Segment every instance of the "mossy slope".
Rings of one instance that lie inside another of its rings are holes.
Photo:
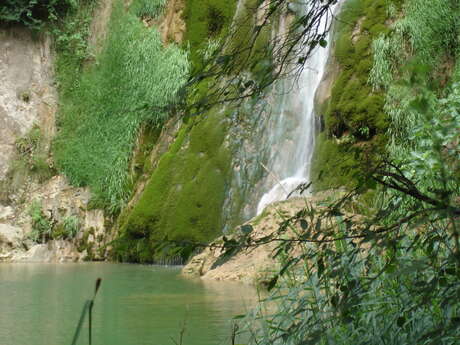
[[[231,154],[225,142],[228,131],[229,121],[224,109],[215,106],[205,114],[190,119],[185,113],[186,120],[182,125],[174,142],[166,153],[161,157],[146,186],[138,202],[125,215],[120,223],[119,236],[115,243],[114,254],[118,260],[140,262],[153,262],[178,254],[185,258],[190,254],[187,248],[181,241],[192,241],[207,242],[221,233],[222,225],[222,208],[230,177]],[[201,51],[206,48],[209,39],[218,39],[224,36],[232,21],[236,8],[237,1],[203,0],[188,0],[185,6],[184,17],[186,24],[185,43],[190,49],[190,61],[195,68],[200,68],[202,61]],[[201,94],[207,90],[199,90],[205,85],[199,84],[196,89]]]
[[[152,262],[164,257],[179,254],[185,258],[190,254],[180,243],[169,243],[162,240],[166,239],[173,241],[186,241],[190,240],[204,242],[209,241],[221,231],[221,214],[229,172],[231,157],[224,141],[227,125],[226,114],[215,112],[203,118],[192,120],[187,124],[183,125],[169,150],[160,160],[157,168],[153,173],[139,201],[134,207],[121,227],[120,236],[115,249],[116,256],[123,261]]]
[[[388,9],[391,4],[399,6],[400,0],[349,0],[343,5],[336,28],[336,33],[334,37],[333,57],[339,66],[340,71],[332,87],[331,96],[326,103],[320,106],[325,125],[325,132],[318,137],[316,150],[313,162],[312,176],[317,190],[343,186],[351,187],[356,185],[362,176],[363,165],[375,155],[384,150],[388,125],[388,118],[383,109],[385,101],[383,93],[374,91],[368,80],[373,63],[372,44],[373,40],[389,30],[386,24],[389,16]]]
[[[197,67],[201,64],[199,51],[205,48],[209,39],[216,39],[224,35],[231,23],[236,9],[237,0],[187,0],[184,13],[184,17],[186,24],[185,42],[189,45],[192,63]]]

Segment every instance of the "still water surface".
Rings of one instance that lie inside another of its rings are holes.
[[[84,302],[91,297],[97,276],[102,278],[102,285],[97,297],[93,313],[93,345],[174,345],[171,337],[177,340],[183,324],[185,323],[184,345],[211,345],[228,344],[231,318],[248,310],[255,302],[255,290],[240,284],[193,281],[181,277],[179,269],[151,266],[98,263],[78,264],[0,264],[0,345],[70,345],[75,327],[78,321]],[[87,330],[85,328],[78,344],[87,344]]]

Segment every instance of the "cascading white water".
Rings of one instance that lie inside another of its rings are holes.
[[[270,126],[271,139],[270,143],[272,148],[267,164],[267,169],[270,175],[271,189],[263,195],[258,204],[257,214],[261,213],[268,204],[285,199],[297,186],[310,181],[310,164],[313,154],[315,139],[315,123],[314,102],[315,94],[323,76],[330,49],[318,47],[309,58],[304,69],[296,82],[284,81],[278,86],[282,88],[282,95],[278,107],[278,116]],[[292,193],[291,197],[299,194]]]

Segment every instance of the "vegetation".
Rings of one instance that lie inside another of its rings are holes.
[[[30,237],[33,241],[37,242],[44,243],[51,238],[53,225],[49,218],[43,213],[41,202],[34,200],[29,208],[29,215],[32,221],[32,231]]]
[[[187,0],[184,15],[187,29],[185,35],[185,40],[190,47],[190,57],[192,64],[196,67],[201,66],[202,62],[200,56],[200,50],[206,49],[207,40],[225,37],[225,33],[227,33],[235,12],[237,1],[235,0],[224,1],[216,0]]]
[[[32,226],[32,230],[29,237],[35,242],[40,243],[45,243],[50,240],[64,239],[71,240],[75,238],[80,228],[80,221],[78,217],[74,215],[70,215],[64,218],[62,222],[58,222],[51,216],[46,215],[43,210],[42,203],[38,200],[33,200],[28,210],[28,213],[31,218]]]
[[[189,247],[179,244],[184,241],[207,242],[219,234],[222,227],[222,208],[229,180],[229,171],[231,159],[230,152],[225,141],[229,122],[228,112],[225,107],[215,106],[196,118],[187,113],[174,142],[165,154],[160,159],[147,184],[139,201],[121,219],[120,235],[114,248],[115,257],[123,261],[146,262],[161,262],[169,258],[175,258],[178,254],[184,261],[191,253]],[[203,64],[228,31],[236,8],[236,1],[194,1],[187,1],[184,16],[187,27],[184,41],[189,45],[192,65],[198,70]],[[197,99],[208,92],[208,82],[192,86],[192,91],[189,95],[189,101]]]
[[[388,126],[388,117],[384,110],[384,96],[382,92],[374,91],[368,81],[370,71],[373,65],[372,41],[390,30],[385,24],[389,18],[389,6],[400,6],[400,1],[380,0],[350,0],[343,4],[335,29],[333,51],[334,63],[338,64],[340,70],[332,87],[331,96],[326,103],[320,106],[325,125],[325,133],[318,138],[318,144],[313,163],[312,175],[315,180],[314,188],[319,189],[335,188],[345,185],[351,189],[362,182],[362,165],[366,165],[379,153],[383,153],[386,141],[386,133]]]
[[[71,215],[64,218],[62,222],[58,224],[54,227],[52,235],[53,239],[74,239],[80,229],[80,221],[78,217],[74,215]]]
[[[118,211],[130,195],[129,164],[135,141],[141,124],[147,122],[154,126],[160,126],[169,115],[168,110],[187,73],[188,65],[186,54],[173,45],[163,48],[158,32],[154,29],[145,28],[138,18],[130,13],[124,12],[121,2],[116,2],[113,11],[108,39],[103,51],[94,64],[90,66],[79,76],[68,78],[62,70],[64,84],[62,90],[62,101],[59,118],[59,133],[54,144],[54,151],[57,165],[69,178],[72,184],[79,186],[86,185],[90,186],[100,205],[113,212]]]
[[[37,179],[37,181],[41,183],[49,179],[54,176],[55,172],[48,162],[48,153],[46,149],[41,129],[36,125],[23,137],[19,138],[16,142],[16,150],[18,154],[18,160],[13,165],[13,170],[9,173],[13,175],[17,173],[21,174],[21,172],[15,171],[14,167],[18,169],[24,168],[28,174]]]
[[[166,4],[166,0],[139,0],[134,2],[130,9],[134,14],[140,18],[151,18],[153,19],[158,17],[162,12]]]
[[[386,91],[385,109],[391,119],[389,131],[390,141],[387,149],[393,162],[401,167],[403,173],[411,180],[419,182],[421,190],[425,192],[436,190],[449,190],[453,194],[457,188],[458,171],[452,167],[458,153],[455,148],[458,126],[457,106],[458,102],[458,84],[460,80],[458,56],[458,36],[460,29],[457,19],[460,12],[456,2],[409,0],[404,5],[405,16],[394,23],[391,32],[378,38],[374,44],[375,63],[370,76],[370,80],[375,88],[379,88]],[[402,211],[411,209],[412,203],[408,198],[400,201],[404,205]],[[447,185],[434,173],[443,168],[443,178],[448,180]],[[440,157],[440,147],[446,148]],[[412,61],[407,68],[407,61]]]
[[[192,120],[182,127],[168,152],[162,156],[145,189],[141,198],[130,212],[121,228],[121,234],[115,249],[116,256],[123,261],[152,262],[158,261],[165,257],[171,257],[179,254],[185,259],[190,255],[189,247],[180,245],[180,241],[189,241],[206,242],[218,235],[222,227],[221,220],[222,210],[228,178],[230,159],[230,154],[224,141],[228,119],[224,113],[216,112],[201,118]],[[165,238],[179,243],[168,243]]]
[[[41,129],[38,125],[34,125],[25,135],[17,139],[15,143],[15,155],[14,155],[6,175],[6,178],[0,181],[0,198],[3,202],[7,203],[11,202],[11,196],[17,193],[22,194],[24,191],[24,186],[31,182],[43,183],[47,181],[56,174],[56,172],[49,156],[49,146],[46,142]]]
[[[68,11],[73,10],[79,5],[79,0],[5,0],[0,7],[0,23],[18,23],[34,29],[38,29],[44,26],[48,22],[53,22],[65,15]]]
[[[391,6],[387,9],[395,23],[374,42],[374,62],[370,79],[376,87],[386,92],[384,110],[389,115],[388,154],[374,159],[365,176],[380,185],[367,216],[354,215],[354,203],[363,187],[359,179],[353,192],[327,205],[314,209],[308,206],[293,217],[285,220],[276,231],[249,245],[276,241],[280,243],[274,255],[283,258],[283,267],[267,286],[275,292],[245,322],[250,326],[254,344],[456,344],[460,335],[459,273],[460,179],[459,169],[460,145],[458,130],[460,126],[460,104],[458,50],[458,19],[458,6],[455,2],[408,0],[401,7]],[[331,149],[327,152],[335,152],[330,162],[342,160],[343,152]],[[403,64],[412,59],[416,67],[405,68]],[[245,239],[239,245],[246,248],[249,242]],[[370,181],[364,179],[366,189]],[[445,64],[432,64],[436,60]],[[423,67],[428,61],[431,65]]]
[[[281,239],[281,244],[275,252],[277,256],[287,255],[280,273],[268,285],[272,288],[277,284],[271,296],[244,323],[252,326],[253,344],[427,344],[455,344],[460,334],[459,319],[460,306],[455,296],[459,293],[457,237],[459,206],[454,203],[447,204],[438,199],[440,206],[435,210],[419,198],[412,198],[417,207],[402,219],[397,209],[390,207],[379,208],[380,212],[364,220],[343,210],[351,200],[349,196],[323,209],[306,209],[284,222],[271,239]],[[293,241],[283,241],[287,232],[292,230],[296,232]],[[392,215],[397,217],[398,222],[388,222]],[[403,177],[393,170],[398,179]],[[438,176],[442,180],[441,170]]]

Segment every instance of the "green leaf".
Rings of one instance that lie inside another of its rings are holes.
[[[300,221],[300,225],[303,230],[309,229],[308,228],[308,223],[305,219],[301,219]]]

